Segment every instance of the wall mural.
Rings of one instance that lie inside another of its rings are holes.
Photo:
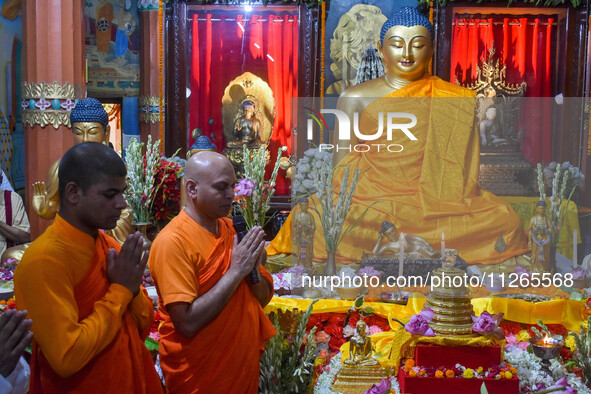
[[[344,90],[354,84],[361,59],[370,44],[376,50],[382,24],[395,12],[402,6],[416,6],[416,0],[404,0],[395,2],[382,0],[343,0],[338,2],[334,1],[330,3],[330,9],[327,13],[325,42],[326,46],[326,61],[324,68],[326,78],[324,87],[326,95],[339,95]]]
[[[24,137],[22,125],[20,119],[21,110],[20,103],[20,91],[21,71],[20,65],[22,42],[22,31],[21,0],[0,0],[0,40],[3,44],[0,48],[0,166],[16,189],[24,187]]]
[[[121,97],[138,96],[140,71],[139,60],[140,41],[139,34],[139,21],[137,5],[137,1],[127,0],[85,0],[85,9],[86,31],[85,37],[86,47],[86,57],[88,64],[88,79],[87,90],[89,96],[98,97]]]

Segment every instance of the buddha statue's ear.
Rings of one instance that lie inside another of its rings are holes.
[[[111,130],[110,125],[107,125],[105,129],[105,143],[108,144],[110,139],[110,132]]]
[[[382,61],[383,62],[382,45],[382,44],[378,39],[377,46],[378,50],[378,54],[380,58]]]

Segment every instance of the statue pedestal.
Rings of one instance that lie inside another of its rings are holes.
[[[481,153],[480,162],[479,186],[488,191],[496,195],[507,196],[527,196],[535,194],[531,180],[535,173],[535,171],[520,152],[513,153],[501,152],[488,152],[486,153]]]
[[[442,264],[441,259],[413,259],[405,258],[403,265],[403,274],[406,278],[410,275],[415,276],[420,276],[424,279],[427,279],[427,277],[434,269],[441,268]],[[363,255],[362,262],[360,268],[371,266],[377,270],[383,272],[385,276],[397,277],[399,272],[399,261],[398,257],[373,257],[370,255]],[[467,268],[467,263],[458,256],[456,261],[455,268],[460,269],[465,271]]]
[[[236,176],[238,180],[244,177],[243,143],[230,142],[227,147],[223,150],[222,154],[228,158],[232,164],[235,170]],[[251,150],[258,149],[262,147],[266,147],[266,144],[259,142],[252,142],[250,143],[246,143],[247,148]],[[267,160],[267,165],[270,160],[270,154],[268,150],[266,150]]]
[[[380,384],[383,378],[387,377],[386,370],[378,365],[374,366],[356,366],[343,364],[337,376],[337,379],[330,390],[345,394],[363,394],[375,384]]]

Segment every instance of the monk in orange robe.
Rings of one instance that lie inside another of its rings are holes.
[[[19,308],[28,310],[34,336],[32,351],[30,393],[162,393],[162,387],[149,353],[144,343],[153,321],[153,304],[140,285],[147,258],[142,256],[142,239],[139,233],[131,235],[122,246],[113,238],[98,229],[113,229],[126,205],[123,192],[126,187],[126,166],[115,151],[102,144],[90,142],[77,145],[65,153],[59,167],[59,189],[60,207],[54,223],[28,248],[15,272],[15,294]]]
[[[260,265],[263,259],[263,233],[261,227],[254,227],[239,243],[228,215],[232,206],[236,179],[232,165],[225,157],[217,153],[204,151],[191,156],[185,169],[187,202],[185,209],[160,232],[152,245],[149,266],[159,297],[159,307],[164,320],[160,328],[160,360],[167,388],[170,393],[254,393],[258,391],[260,357],[266,340],[277,333],[261,308],[271,300],[273,286],[272,277],[266,269]],[[260,283],[252,283],[249,274],[253,270],[260,275]]]

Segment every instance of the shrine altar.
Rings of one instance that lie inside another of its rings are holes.
[[[562,324],[567,330],[578,331],[581,325],[587,318],[584,302],[561,298],[537,303],[517,299],[497,297],[473,298],[472,303],[475,315],[479,315],[484,311],[494,314],[502,312],[505,320],[526,324],[536,324],[537,320],[541,319],[547,324]],[[419,314],[427,297],[419,293],[413,293],[406,305],[375,302],[365,302],[375,309],[375,314],[388,318],[390,325],[394,330],[401,326],[391,319],[403,321],[413,315]],[[298,299],[282,297],[274,297],[265,308],[265,314],[280,310],[294,310],[305,311],[311,303],[311,299]],[[314,305],[312,313],[344,313],[353,306],[353,301],[349,301],[334,299],[321,299]]]

